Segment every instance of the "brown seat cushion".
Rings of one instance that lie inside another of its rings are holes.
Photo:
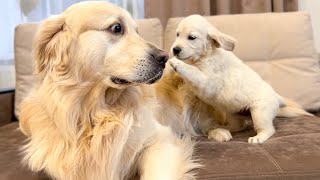
[[[277,130],[275,135],[270,139],[264,143],[259,145],[253,144],[248,144],[247,140],[249,136],[255,135],[254,131],[250,130],[239,133],[233,134],[233,139],[229,142],[221,143],[207,140],[206,138],[199,138],[197,149],[197,154],[203,161],[206,168],[199,170],[199,179],[234,179],[234,178],[246,180],[249,179],[286,179],[290,180],[297,179],[320,179],[320,118],[316,117],[309,117],[308,116],[293,118],[277,118],[274,122]]]
[[[320,175],[320,118],[314,117],[300,117],[296,118],[290,118],[276,119],[275,124],[277,131],[275,135],[263,144],[259,145],[253,145],[246,142],[248,137],[255,134],[253,130],[246,131],[234,134],[234,138],[230,142],[220,143],[212,141],[208,141],[205,137],[199,139],[196,155],[203,160],[205,167],[199,171],[199,179],[232,179],[236,178],[245,180],[250,179],[287,179],[291,180],[298,179],[319,179]],[[20,160],[19,149],[26,139],[21,132],[17,130],[19,124],[15,122],[0,128],[0,180],[39,180],[50,179],[41,173],[32,173],[20,164]]]
[[[25,140],[25,136],[18,130],[19,125],[18,122],[14,122],[7,125],[0,127],[0,180],[46,180],[50,179],[43,174],[45,173],[34,173],[29,170],[25,167],[20,164],[21,158],[19,149],[20,149]]]

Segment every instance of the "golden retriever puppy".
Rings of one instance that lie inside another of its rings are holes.
[[[188,98],[184,103],[184,115],[187,120],[194,117],[189,115],[196,111],[206,112],[193,106],[199,101],[193,99],[198,98],[204,103],[212,106],[223,112],[227,112],[226,118],[229,124],[240,126],[238,129],[242,129],[242,123],[237,123],[237,118],[232,114],[245,110],[250,111],[253,122],[257,135],[248,139],[248,143],[262,143],[272,136],[276,132],[273,124],[273,119],[277,116],[289,117],[303,115],[311,115],[303,110],[299,105],[290,101],[286,100],[276,93],[271,86],[267,83],[254,71],[245,64],[231,52],[235,45],[235,39],[221,32],[213,26],[204,18],[198,15],[192,15],[182,20],[176,29],[177,37],[172,47],[172,52],[176,58],[169,60],[170,64],[174,69],[186,82]],[[211,129],[208,133],[209,138],[215,139],[221,141],[229,141],[232,137],[228,129],[218,128],[220,129]],[[203,127],[209,125],[205,121]],[[202,122],[202,119],[197,120]]]
[[[188,138],[177,137],[168,127],[160,125],[156,117],[157,103],[154,94],[153,86],[146,84],[152,84],[161,78],[168,56],[168,54],[142,39],[137,33],[137,27],[134,21],[128,13],[120,8],[109,3],[92,1],[73,5],[62,14],[48,19],[43,22],[36,37],[34,52],[39,83],[30,96],[23,101],[20,125],[22,132],[29,137],[29,141],[24,147],[24,162],[34,171],[44,170],[55,179],[74,180],[119,180],[135,178],[137,174],[143,180],[176,180],[194,179],[193,169],[200,166],[192,158],[194,143]]]

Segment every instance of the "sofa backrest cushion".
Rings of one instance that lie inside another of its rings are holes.
[[[15,58],[16,80],[15,103],[15,114],[17,118],[19,118],[20,110],[20,104],[22,100],[26,97],[31,90],[36,81],[36,78],[34,74],[34,61],[32,55],[33,40],[38,28],[38,24],[34,23],[29,23],[18,25],[15,29],[15,38],[14,42],[15,46]],[[159,19],[154,18],[150,19],[137,20],[138,32],[142,38],[154,44],[160,48],[163,48],[163,29]]]
[[[294,12],[290,13],[276,13],[254,14],[231,15],[211,16],[205,18],[221,31],[234,37],[237,41],[235,48],[234,53],[257,72],[282,96],[293,99],[299,103],[305,108],[309,110],[316,110],[320,109],[320,68],[318,59],[315,51],[310,16],[304,12]],[[173,43],[176,35],[175,31],[178,24],[183,18],[170,18],[165,31],[164,49],[168,51]]]

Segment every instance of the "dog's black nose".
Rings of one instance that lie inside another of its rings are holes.
[[[168,59],[169,59],[169,55],[165,52],[159,49],[156,48],[152,50],[150,54],[150,55],[152,58],[153,59],[160,64],[162,64],[164,66]]]
[[[173,48],[173,53],[174,55],[178,55],[181,51],[181,48],[177,46]]]
[[[160,51],[156,56],[156,58],[155,58],[157,62],[162,63],[160,64],[165,64],[169,58],[169,56],[166,52],[162,51]]]

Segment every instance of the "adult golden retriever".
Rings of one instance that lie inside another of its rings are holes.
[[[30,95],[22,104],[20,127],[23,133],[29,137],[29,142],[24,148],[24,160],[32,170],[37,171],[44,170],[55,179],[78,180],[119,180],[132,178],[138,173],[143,180],[162,180],[193,179],[194,175],[191,170],[199,166],[192,158],[193,150],[193,143],[187,138],[176,137],[169,128],[159,124],[156,117],[157,105],[152,86],[147,84],[152,84],[161,78],[168,55],[151,44],[143,40],[136,32],[137,28],[136,24],[127,12],[111,4],[104,2],[83,2],[72,6],[62,14],[51,18],[43,22],[36,37],[34,51],[39,84]]]

